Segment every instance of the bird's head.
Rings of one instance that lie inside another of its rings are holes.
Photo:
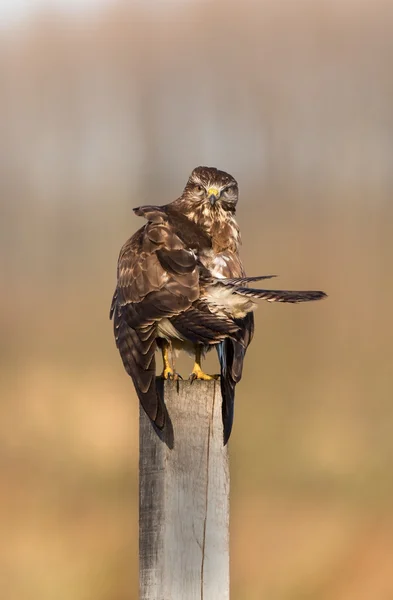
[[[189,178],[183,194],[189,201],[197,203],[208,211],[214,212],[219,209],[234,213],[238,199],[238,186],[236,180],[229,174],[212,167],[201,166],[194,169]]]

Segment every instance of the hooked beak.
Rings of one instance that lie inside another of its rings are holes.
[[[216,188],[210,187],[212,188],[209,188],[207,193],[211,206],[214,206],[220,195],[219,190]]]

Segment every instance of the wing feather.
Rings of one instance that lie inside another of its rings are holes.
[[[206,345],[215,344],[219,341],[227,337],[238,339],[240,335],[240,329],[234,321],[228,318],[219,317],[210,311],[206,303],[197,300],[191,308],[172,318],[171,321],[177,331],[187,339],[193,343],[197,343]]]
[[[118,348],[126,371],[132,379],[139,399],[143,408],[151,420],[161,429],[165,423],[165,406],[156,389],[155,383],[156,369],[155,361],[156,339],[156,333],[154,325],[148,325],[139,329],[135,329],[129,326],[123,317],[120,309],[117,306],[114,313],[114,327],[116,344]]]
[[[165,417],[165,406],[157,391],[155,381],[156,374],[155,353],[156,348],[157,324],[161,319],[171,317],[187,310],[199,296],[199,276],[196,259],[173,230],[164,213],[156,207],[142,207],[138,210],[141,215],[148,217],[149,222],[128,240],[121,250],[118,263],[118,280],[109,315],[114,318],[114,330],[116,342],[125,368],[132,379],[142,407],[154,423],[160,428],[164,427]]]
[[[234,322],[238,328],[237,338],[226,337],[216,347],[220,365],[220,380],[222,400],[222,416],[224,432],[224,445],[228,442],[233,427],[235,390],[236,385],[241,379],[245,354],[253,336],[254,326],[254,318],[252,313],[248,313],[243,319],[236,319]],[[250,278],[246,277],[244,268],[239,254],[229,251],[223,251],[215,256],[210,267],[210,271],[219,278],[217,284],[236,288],[245,285],[250,281],[256,281],[262,279],[271,279],[273,275]]]
[[[274,290],[260,289],[241,287],[236,287],[234,290],[235,293],[240,295],[257,299],[263,299],[272,302],[278,302],[295,303],[319,300],[324,298],[327,296],[325,292],[321,291],[301,291],[279,290]]]
[[[157,256],[162,267],[169,272],[176,275],[182,275],[188,273],[194,269],[196,263],[195,256],[191,251],[182,250],[171,250],[161,249],[157,251]]]
[[[232,430],[234,415],[235,388],[237,383],[241,380],[245,355],[248,347],[252,340],[254,329],[254,318],[253,313],[249,313],[242,319],[238,319],[234,322],[237,324],[240,333],[237,340],[232,339],[228,337],[217,345],[217,351],[220,364],[221,373],[220,380],[222,400],[222,416],[224,432],[224,446],[228,441]]]

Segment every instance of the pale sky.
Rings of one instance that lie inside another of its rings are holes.
[[[56,8],[70,12],[78,12],[97,8],[101,5],[108,4],[115,0],[0,0],[0,23],[4,25],[20,21],[33,15],[37,12],[46,7],[52,8]]]
[[[96,10],[105,5],[114,4],[119,0],[0,0],[0,26],[6,27],[23,22],[38,13],[47,8],[62,11],[73,14],[82,14],[92,10]],[[162,8],[167,9],[171,4],[172,6],[187,0],[123,0],[129,2],[139,2],[145,5],[149,3],[154,6],[155,10]]]

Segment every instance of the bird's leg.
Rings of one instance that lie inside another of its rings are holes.
[[[163,340],[162,345],[163,370],[161,377],[165,379],[170,379],[174,376],[174,372],[171,366],[169,356],[169,343],[167,340]]]
[[[181,379],[181,376],[175,372],[170,363],[169,354],[170,344],[167,340],[163,340],[162,350],[163,366],[164,367],[161,376],[164,379],[176,380]]]
[[[204,373],[201,367],[201,360],[202,348],[200,345],[196,345],[195,354],[195,361],[192,373],[191,372],[190,378],[191,382],[197,379],[208,381],[212,380],[216,380],[219,378],[219,374],[213,375],[209,375]]]

